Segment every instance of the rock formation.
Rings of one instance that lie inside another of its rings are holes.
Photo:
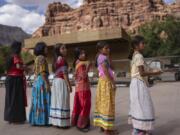
[[[46,14],[46,20],[45,24],[41,27],[35,32],[34,31],[33,37],[51,36],[66,33],[70,33],[73,31],[84,31],[90,29],[99,29],[107,27],[112,28],[110,27],[115,27],[119,28],[123,27],[126,30],[132,33],[136,33],[139,27],[140,26],[145,23],[157,19],[161,21],[165,19],[166,17],[176,13],[180,12],[180,4],[165,5],[161,0],[84,0],[84,4],[80,7],[76,9],[72,9],[69,5],[59,3],[53,3],[49,5]]]

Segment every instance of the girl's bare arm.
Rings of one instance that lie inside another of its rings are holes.
[[[158,75],[162,73],[162,71],[153,71],[155,72],[151,71],[149,72],[144,70],[144,66],[143,65],[138,67],[140,75],[143,77],[149,76]]]

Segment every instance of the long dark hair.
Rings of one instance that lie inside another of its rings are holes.
[[[87,55],[85,51],[85,50],[79,48],[75,48],[74,55],[74,59],[73,66],[75,69],[76,63],[76,62],[79,58],[83,51],[84,51],[84,52],[87,58]]]
[[[81,49],[79,48],[75,48],[74,53],[74,59],[73,66],[75,69],[76,63],[77,59],[78,60],[81,53]]]
[[[34,55],[37,56],[41,55],[45,56],[45,48],[47,47],[46,43],[42,42],[38,42],[35,47],[34,50]]]
[[[11,50],[12,54],[20,55],[22,46],[22,43],[17,41],[14,41],[11,45]]]
[[[6,64],[6,70],[9,70],[11,67],[13,63],[13,56],[16,55],[20,55],[22,46],[22,43],[17,41],[14,41],[11,45],[10,50],[11,48],[10,53],[11,53],[7,59]]]
[[[98,62],[97,61],[99,53],[100,55],[100,50],[104,48],[105,46],[109,46],[109,45],[107,41],[99,41],[96,46],[97,53],[95,59],[95,67],[98,67]]]
[[[128,59],[132,60],[132,59],[134,52],[135,48],[140,45],[140,43],[144,42],[144,37],[140,36],[141,35],[138,35],[134,36],[131,42],[131,49],[129,54]]]
[[[59,56],[63,57],[63,56],[60,51],[60,49],[62,46],[66,46],[63,44],[59,43],[55,45],[54,48],[54,49],[53,53],[54,51],[53,55],[54,54],[52,67],[52,71],[55,72],[56,68],[56,62]]]

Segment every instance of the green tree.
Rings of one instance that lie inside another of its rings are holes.
[[[33,60],[34,56],[29,52],[28,51],[24,52],[22,51],[21,55],[24,63],[26,63],[32,60]]]
[[[0,74],[4,73],[4,69],[3,62],[4,64],[3,59],[3,58],[4,57],[0,56]]]
[[[5,72],[6,58],[9,56],[10,52],[10,47],[8,46],[1,46],[0,49],[0,74],[3,74]],[[22,51],[21,55],[24,63],[26,63],[32,60],[33,59],[33,55],[27,51]]]
[[[0,74],[3,74],[5,71],[5,66],[6,64],[5,65],[6,59],[8,56],[10,52],[10,47],[6,46],[1,46],[0,49]]]
[[[173,18],[169,18],[162,22],[154,21],[150,23],[148,23],[142,26],[139,31],[141,35],[143,35],[145,39],[146,43],[146,48],[144,54],[147,57],[159,56],[176,55],[180,55],[180,22]]]

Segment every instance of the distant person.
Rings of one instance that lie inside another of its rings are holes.
[[[85,51],[77,48],[75,51],[75,59],[74,63],[75,71],[75,88],[74,105],[72,115],[72,125],[77,127],[80,131],[86,132],[89,131],[90,125],[90,118],[91,100],[91,96],[90,85],[89,81],[88,74],[90,67],[90,63],[87,58],[87,55]]]
[[[132,51],[130,55],[129,54],[129,59],[131,59],[131,75],[130,94],[130,109],[129,116],[130,114],[129,122],[132,123],[134,129],[133,130],[133,134],[131,135],[151,135],[152,131],[154,127],[155,116],[154,115],[154,109],[152,101],[149,90],[147,86],[145,77],[154,75],[158,75],[161,74],[161,71],[148,71],[142,54],[144,49],[144,38],[140,36],[135,36],[132,40]]]
[[[55,49],[54,54],[55,54],[53,66],[53,70],[55,74],[54,79],[52,85],[52,90],[51,88],[52,94],[50,110],[50,114],[49,118],[50,120],[50,124],[62,128],[69,128],[70,126],[70,93],[72,92],[72,88],[68,77],[68,64],[66,60],[67,52],[66,46],[63,44],[57,44],[55,47]]]
[[[114,123],[115,119],[115,92],[116,88],[113,71],[111,67],[112,67],[111,62],[109,58],[110,52],[110,48],[107,42],[103,41],[99,41],[97,45],[98,53],[96,61],[96,65],[98,69],[99,73],[99,77],[96,94],[95,112],[94,115],[94,125],[100,127],[101,131],[105,131],[103,132],[107,135],[110,135],[115,134],[115,127]]]
[[[23,75],[24,69],[23,62],[20,55],[21,53],[21,48],[22,44],[20,42],[16,42],[16,41],[12,43],[11,48],[11,53],[9,58],[7,59],[6,64],[6,69],[7,75],[5,83],[6,92],[5,99],[5,103],[4,120],[9,122],[10,123],[24,123],[26,120],[26,113],[25,108],[27,104],[26,93],[25,85],[24,74]]]
[[[47,47],[45,43],[44,42],[40,42],[38,43],[37,43],[34,49],[34,53],[36,57],[35,59],[34,66],[35,79],[33,84],[32,91],[31,105],[29,117],[29,122],[31,125],[38,126],[45,126],[49,125],[49,120],[50,102],[51,98],[49,97],[51,96],[50,85],[48,78],[49,73],[47,60],[46,59],[47,51]]]

